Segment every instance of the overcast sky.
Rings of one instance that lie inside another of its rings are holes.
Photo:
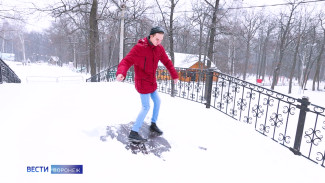
[[[0,0],[1,9],[3,10],[14,7],[17,10],[27,10],[34,7],[34,3],[35,4],[39,7],[44,7],[50,2],[54,2],[58,0]],[[35,13],[37,14],[29,15],[24,15],[25,17],[28,16],[29,21],[28,22],[25,28],[29,31],[33,30],[36,31],[40,31],[50,26],[50,21],[54,19],[51,18],[43,14]],[[286,3],[288,1],[284,0],[243,0],[243,5],[244,7],[253,6],[276,4]],[[190,2],[189,0],[180,0],[179,4],[182,4]],[[278,6],[276,7],[269,7],[265,8],[266,10],[269,9],[269,10],[274,8],[279,9],[281,8]],[[220,3],[229,2],[231,2],[226,0],[221,0]],[[325,4],[325,2],[322,2],[322,4]]]

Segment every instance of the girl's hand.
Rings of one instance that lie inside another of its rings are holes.
[[[121,74],[118,74],[116,78],[116,80],[120,82],[124,80],[125,77]]]

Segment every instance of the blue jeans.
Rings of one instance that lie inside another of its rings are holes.
[[[152,117],[151,122],[156,123],[158,117],[160,106],[161,101],[160,100],[157,90],[152,93],[146,94],[140,94],[141,101],[142,105],[142,108],[140,112],[132,129],[134,131],[139,132],[139,131],[150,108],[150,96],[153,101],[154,104],[153,113]]]

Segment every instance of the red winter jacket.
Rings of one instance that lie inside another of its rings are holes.
[[[166,54],[165,50],[162,45],[155,46],[149,43],[147,36],[146,38],[140,39],[138,42],[131,50],[121,61],[118,67],[116,75],[121,74],[125,77],[128,70],[134,64],[135,76],[135,87],[138,92],[142,94],[153,93],[157,88],[156,76],[156,72],[158,65],[159,59],[163,63],[170,73],[171,77],[174,79],[178,79],[178,75],[171,61]]]

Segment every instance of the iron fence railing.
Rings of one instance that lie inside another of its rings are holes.
[[[325,108],[309,103],[307,96],[300,99],[295,98],[231,76],[211,69],[190,69],[176,68],[179,75],[179,81],[175,86],[173,95],[178,97],[204,104],[208,108],[214,108],[218,110],[232,118],[252,126],[259,133],[270,138],[274,141],[291,150],[294,154],[302,156],[324,167],[325,167],[325,143],[322,136],[325,132]],[[168,71],[162,66],[157,69],[156,75],[159,92],[171,94],[172,86],[171,78]],[[88,81],[105,82],[115,81],[117,66],[114,66],[86,80]],[[134,83],[134,70],[130,69],[124,82]]]
[[[11,83],[21,83],[21,80],[19,78],[11,68],[1,59],[0,60],[0,84],[4,83],[2,82]]]

